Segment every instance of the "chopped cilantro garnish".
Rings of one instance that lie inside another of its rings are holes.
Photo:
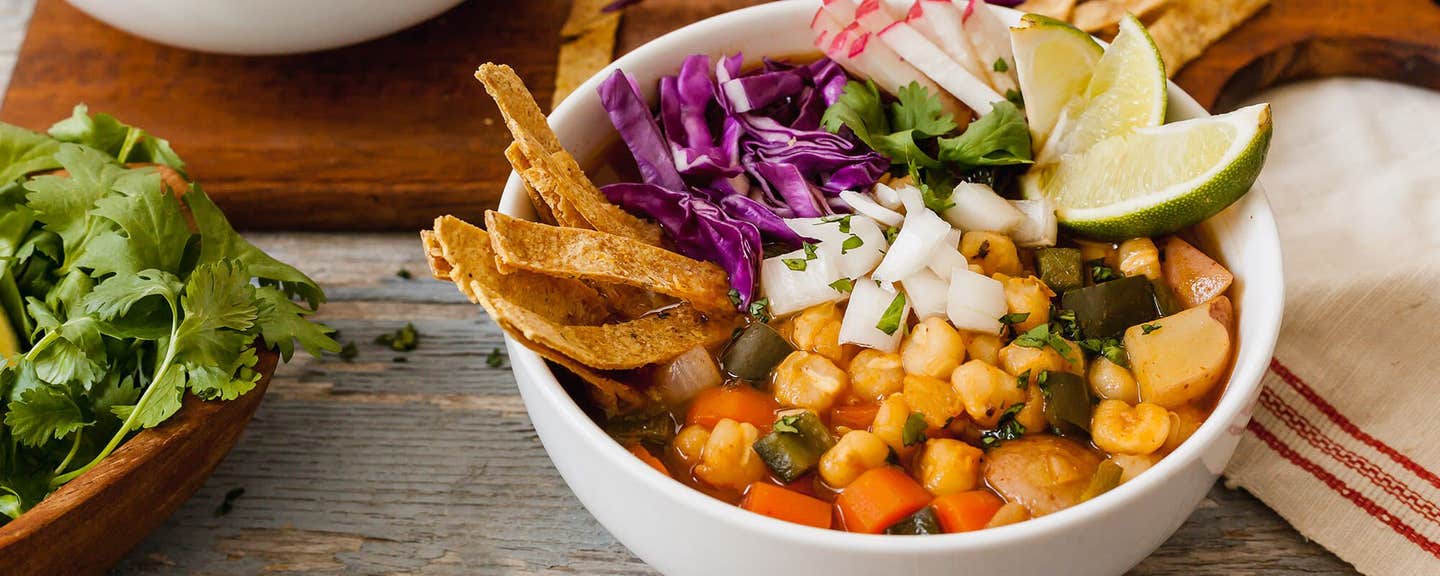
[[[1009,313],[1002,316],[998,319],[1001,323],[1009,325],[1017,324],[1026,321],[1029,317],[1031,313],[1026,312],[1022,313]]]
[[[842,250],[841,254],[845,254],[850,250],[863,246],[864,242],[858,235],[851,235],[844,240],[842,244]]]
[[[893,335],[900,326],[903,320],[902,316],[905,309],[906,301],[904,292],[898,293],[883,313],[882,316],[876,325],[877,329],[888,335]]]
[[[802,258],[789,258],[781,260],[791,271],[805,271],[807,268],[807,260]]]
[[[1021,390],[1026,390],[1029,385],[1029,379],[1031,374],[1031,370],[1026,370],[1017,377],[1017,387]]]
[[[403,268],[396,271],[396,276],[402,279],[409,280],[413,278],[412,273],[408,270]]]
[[[829,284],[830,287],[840,293],[850,293],[853,289],[853,281],[848,278],[841,278]]]
[[[805,255],[805,260],[814,260],[817,256],[816,251],[819,245],[812,243],[806,242],[802,244],[802,249]]]
[[[800,419],[800,415],[787,415],[782,417],[773,424],[772,429],[774,432],[799,434],[800,430],[795,425]]]
[[[1057,351],[1060,355],[1068,360],[1070,359],[1070,346],[1063,338],[1050,330],[1050,324],[1041,324],[1018,336],[1011,342],[1017,346],[1033,348],[1041,348],[1048,345]]]
[[[1003,73],[1008,72],[1009,68],[1008,63],[1002,58],[997,58],[993,64],[992,68],[996,72]]]
[[[1024,409],[1026,403],[1022,402],[1011,405],[1002,413],[995,428],[982,433],[982,444],[988,448],[1005,441],[1017,439],[1023,436],[1027,430],[1025,426],[1017,421],[1016,417],[1020,411]]]
[[[1146,335],[1159,330],[1164,326],[1156,324],[1143,324],[1140,326],[1144,335]]]
[[[358,356],[358,348],[354,341],[349,341],[342,347],[338,353],[339,358],[347,362],[351,361]]]
[[[884,230],[884,234],[887,244],[893,244],[896,238],[900,232],[900,228],[897,226],[889,226]]]
[[[739,308],[741,306],[742,300],[740,293],[735,289],[731,288],[727,294],[730,301],[735,308]]]
[[[768,298],[760,298],[751,302],[748,308],[748,314],[755,320],[761,322],[770,322],[771,316],[768,306]]]
[[[902,444],[907,447],[926,441],[927,437],[924,433],[927,427],[927,423],[923,415],[918,412],[913,412],[907,418],[903,427],[902,434]]]
[[[417,331],[411,322],[392,333],[383,334],[376,337],[375,342],[378,344],[390,347],[394,351],[406,352],[415,350],[418,346],[419,336]]]
[[[1120,366],[1128,366],[1128,356],[1119,339],[1115,338],[1091,338],[1081,340],[1077,343],[1083,350],[1091,354],[1103,357]]]
[[[1005,95],[1006,100],[1018,108],[1024,108],[1024,103],[1022,94],[1019,90],[1012,88],[1006,90]]]
[[[1106,265],[1104,259],[1096,259],[1086,262],[1089,266],[1092,281],[1097,284],[1116,279],[1120,277],[1113,269]]]
[[[492,351],[487,355],[486,364],[491,368],[501,368],[504,363],[505,354],[498,348],[492,348]],[[397,357],[396,360],[398,360],[404,357]]]

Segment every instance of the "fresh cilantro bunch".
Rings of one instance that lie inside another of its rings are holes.
[[[265,254],[240,236],[199,186],[183,182],[183,163],[166,142],[100,113],[91,117],[84,106],[77,106],[72,117],[53,126],[47,136],[0,123],[0,323],[7,320],[19,341],[20,354],[0,360],[0,514],[13,519],[61,485],[103,461],[131,432],[160,425],[178,410],[186,390],[206,400],[231,400],[253,389],[260,376],[255,370],[259,344],[276,350],[288,361],[298,345],[313,355],[340,349],[327,328],[305,319],[326,299],[318,285],[299,271]]]
[[[979,169],[1032,163],[1031,139],[1024,114],[1010,101],[995,102],[991,111],[973,122],[957,135],[949,136],[959,128],[954,118],[943,110],[939,99],[926,88],[914,82],[901,88],[894,101],[887,104],[872,81],[848,81],[841,96],[822,116],[822,123],[829,132],[837,133],[846,126],[864,143],[896,164],[905,165],[916,184],[924,193],[926,206],[938,212],[952,206],[949,196],[957,179],[978,177]]]

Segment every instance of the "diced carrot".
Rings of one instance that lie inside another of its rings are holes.
[[[1004,503],[1000,498],[985,490],[975,490],[937,497],[931,504],[939,519],[945,533],[967,532],[984,528]]]
[[[663,463],[639,443],[628,445],[627,449],[638,458],[645,463],[668,477],[670,473]]]
[[[687,423],[699,425],[710,428],[723,419],[752,424],[763,432],[768,431],[774,421],[778,403],[770,395],[745,385],[731,387],[719,387],[707,389],[696,396],[687,414]]]
[[[873,422],[880,406],[874,403],[863,403],[865,404],[845,405],[837,406],[832,411],[830,417],[830,423],[832,427],[844,426],[853,430],[867,430]]]
[[[899,468],[887,466],[866,471],[840,493],[836,500],[847,529],[853,532],[878,534],[905,517],[923,508],[932,500],[932,496],[919,484]]]
[[[822,528],[831,527],[832,510],[831,505],[823,501],[769,483],[757,482],[750,485],[740,507],[750,511],[790,522]]]

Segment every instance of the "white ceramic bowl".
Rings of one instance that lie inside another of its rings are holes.
[[[198,51],[246,55],[269,55],[307,52],[349,45],[380,37],[430,19],[464,0],[68,0],[72,5],[95,18],[129,33],[160,43]]]
[[[1183,523],[1225,467],[1249,419],[1278,331],[1283,299],[1280,249],[1273,218],[1263,192],[1258,188],[1201,227],[1237,279],[1231,293],[1237,302],[1239,350],[1233,373],[1218,407],[1194,436],[1150,470],[1117,489],[1067,510],[1014,525],[963,534],[916,537],[865,535],[805,527],[754,514],[712,498],[657,473],[605,435],[563,391],[543,360],[512,340],[507,344],[520,391],[535,428],[562,477],[595,518],[641,559],[668,575],[898,575],[975,574],[1096,576],[1122,574],[1156,549]],[[763,5],[718,16],[677,30],[633,51],[585,83],[549,117],[563,144],[580,159],[594,158],[615,133],[594,92],[600,80],[618,67],[634,75],[652,93],[658,77],[676,72],[685,54],[707,53],[714,57],[742,50],[751,62],[764,55],[791,55],[811,52],[808,24],[817,4],[805,0]],[[501,203],[504,212],[527,218],[534,216],[517,177],[512,174]],[[1203,116],[1205,110],[1172,84],[1168,101],[1172,120]],[[1010,22],[1017,22],[1020,13],[1006,10]]]

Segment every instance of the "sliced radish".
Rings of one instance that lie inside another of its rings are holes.
[[[961,12],[948,0],[916,0],[905,13],[905,21],[938,47],[975,77],[983,79],[988,79],[969,42],[961,32],[963,25]]]
[[[944,212],[945,220],[964,231],[986,231],[1006,233],[1015,228],[1026,217],[1018,209],[996,193],[989,186],[978,183],[962,182],[953,189],[951,199],[955,204]]]
[[[1033,247],[1054,246],[1057,240],[1057,221],[1056,210],[1052,202],[1047,197],[1036,200],[1011,200],[1011,204],[1024,214],[1025,218],[1011,233],[1012,238],[1019,247]]]
[[[906,277],[925,268],[938,247],[945,239],[951,228],[946,222],[933,212],[923,207],[916,209],[908,207],[905,222],[898,235],[885,254],[883,259],[872,275],[876,279],[889,282],[897,282]]]
[[[958,229],[952,229],[945,237],[932,256],[928,266],[930,271],[942,278],[948,279],[954,269],[968,269],[968,262],[964,255],[958,251],[958,246],[962,232]]]
[[[1001,93],[1017,89],[1018,83],[1014,63],[1013,49],[1009,40],[1009,28],[994,11],[993,7],[983,0],[952,0],[954,6],[962,11],[963,35],[970,45],[981,65],[989,84],[996,92]],[[1000,66],[995,63],[1004,60],[1004,65]]]
[[[937,275],[928,270],[922,270],[907,277],[901,281],[901,285],[918,319],[922,321],[931,317],[943,317],[947,315],[947,308],[949,288],[948,279]]]
[[[870,279],[863,278],[855,281],[849,304],[847,305],[839,334],[839,343],[850,343],[887,352],[893,352],[897,350],[904,333],[910,307],[903,294],[892,289],[882,287]],[[897,297],[901,305],[898,324],[889,334],[880,327],[888,309],[897,302]]]
[[[953,60],[916,30],[904,22],[895,20],[881,6],[879,0],[829,0],[823,7],[833,16],[842,21],[852,18],[863,28],[875,35],[901,58],[920,71],[949,93],[980,115],[988,113],[996,101],[1004,100],[1002,96]]]
[[[951,321],[957,328],[997,334],[1002,325],[998,319],[1008,311],[1004,291],[1003,284],[997,280],[965,269],[957,269],[952,272],[949,289],[947,312]]]
[[[818,252],[823,253],[834,266],[838,276],[853,279],[869,274],[882,259],[886,249],[884,233],[876,222],[862,215],[839,215],[819,218],[786,219],[786,224],[800,236],[820,240]],[[841,230],[848,227],[848,232]]]
[[[852,191],[842,191],[839,196],[841,200],[845,202],[858,213],[865,215],[886,226],[898,226],[903,223],[904,217],[903,215],[881,205],[869,196]]]
[[[871,79],[881,89],[890,94],[897,94],[900,88],[913,82],[918,84],[939,97],[942,109],[958,118],[968,118],[971,113],[965,106],[880,41],[874,41],[871,34],[853,23],[847,26],[853,17],[835,17],[828,5],[818,10],[811,24],[815,45],[854,76]],[[846,0],[831,0],[832,3]]]
[[[882,206],[893,211],[901,211],[904,207],[899,193],[893,188],[883,183],[876,183],[872,191],[876,202]]]
[[[777,316],[793,313],[815,305],[843,299],[847,296],[830,285],[842,277],[836,268],[832,255],[818,250],[815,259],[805,260],[804,250],[797,250],[780,256],[764,259],[760,267],[761,287],[764,296],[768,299],[770,312]],[[804,261],[804,270],[793,270],[785,261],[794,259]]]

